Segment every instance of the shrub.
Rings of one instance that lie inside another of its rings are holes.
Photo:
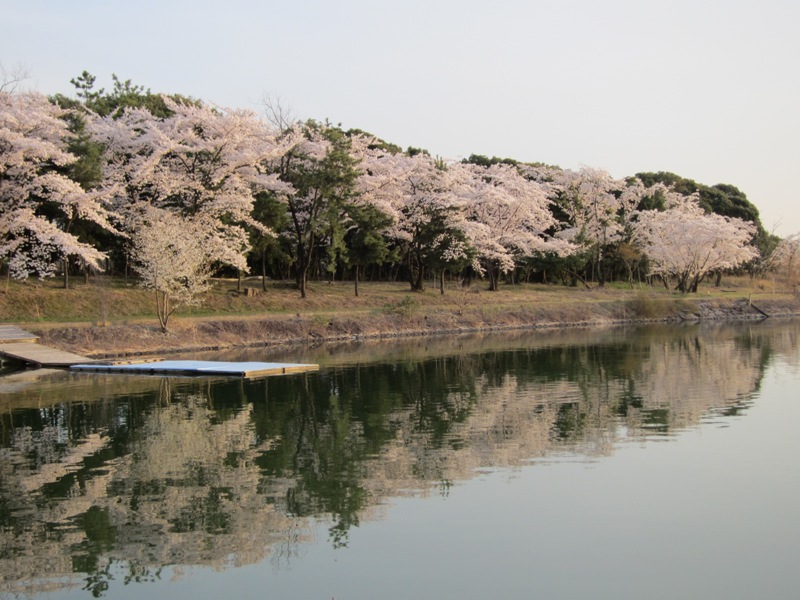
[[[402,300],[384,305],[383,310],[384,313],[398,315],[404,317],[409,317],[419,304],[409,296],[405,296]]]
[[[634,318],[649,319],[654,319],[665,318],[674,311],[674,304],[671,300],[663,298],[655,297],[646,293],[642,292],[632,300],[628,302],[628,307],[631,311]]]

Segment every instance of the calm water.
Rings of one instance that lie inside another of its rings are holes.
[[[338,599],[635,598],[798,598],[800,553],[800,379],[799,322],[778,321],[755,324],[537,333],[292,350],[289,356],[253,350],[224,359],[316,361],[321,372],[249,381],[29,373],[0,377],[0,596],[87,597]]]

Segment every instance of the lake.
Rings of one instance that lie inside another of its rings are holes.
[[[203,359],[319,362],[320,372],[257,379],[183,378],[26,371],[0,377],[0,597],[31,597],[356,599],[587,598],[796,599],[800,550],[800,398],[800,321],[770,319],[756,323],[581,329],[359,343],[196,355]]]

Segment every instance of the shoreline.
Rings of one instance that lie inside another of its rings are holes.
[[[348,316],[340,313],[332,316],[313,312],[306,315],[261,317],[257,315],[239,318],[194,317],[176,319],[168,333],[162,333],[155,322],[93,325],[59,324],[26,324],[26,328],[40,337],[40,343],[95,359],[137,357],[246,348],[315,345],[331,342],[390,339],[428,336],[527,330],[609,326],[631,324],[719,321],[749,321],[800,316],[800,299],[759,299],[756,304],[747,298],[705,299],[679,297],[654,301],[626,300],[520,307],[516,309],[492,311],[489,307],[464,311],[418,311],[413,309]]]

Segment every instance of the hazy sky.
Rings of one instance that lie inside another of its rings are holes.
[[[607,169],[617,178],[643,171],[671,171],[705,184],[730,183],[742,189],[760,210],[765,227],[784,235],[800,231],[800,198],[793,182],[800,167],[800,0],[723,1],[577,0],[407,0],[391,3],[374,0],[303,1],[195,0],[0,0],[0,61],[7,69],[21,63],[32,72],[27,86],[45,93],[74,93],[69,81],[85,69],[97,76],[99,86],[111,88],[111,73],[157,92],[182,93],[224,106],[260,109],[265,94],[280,98],[296,117],[324,119],[365,130],[404,147],[413,145],[449,159],[477,153],[577,168],[584,165]]]

